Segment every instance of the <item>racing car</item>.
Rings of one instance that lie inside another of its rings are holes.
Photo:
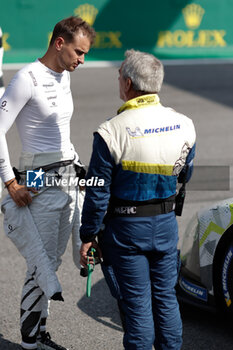
[[[192,217],[185,231],[180,251],[181,263],[179,279],[177,285],[177,299],[209,309],[223,311],[233,316],[233,198],[229,198],[199,211]]]

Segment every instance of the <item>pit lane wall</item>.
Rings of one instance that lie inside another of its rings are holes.
[[[51,33],[56,22],[71,15],[79,15],[94,27],[97,33],[96,41],[94,47],[90,52],[87,58],[89,60],[122,60],[126,49],[132,48],[153,53],[161,59],[208,58],[233,58],[233,23],[232,19],[233,5],[233,0],[198,0],[194,1],[182,0],[136,0],[132,1],[126,0],[86,0],[82,1],[74,0],[1,0],[0,19],[0,25],[3,31],[3,43],[5,51],[4,58],[4,63],[20,63],[29,62],[42,55],[46,50]]]

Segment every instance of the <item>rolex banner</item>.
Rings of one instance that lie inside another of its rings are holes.
[[[71,15],[76,15],[80,16],[95,28],[97,34],[94,46],[88,55],[86,60],[122,60],[124,56],[124,51],[131,48],[152,53],[161,59],[192,58],[233,58],[233,23],[232,19],[233,7],[233,0],[198,0],[194,1],[182,0],[139,0],[93,0],[87,1],[73,0],[1,0],[0,23],[3,33],[3,45],[5,50],[4,63],[24,63],[32,61],[44,53],[48,45],[54,25],[60,20]]]

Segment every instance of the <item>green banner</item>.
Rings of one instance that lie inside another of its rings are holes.
[[[233,22],[231,18],[233,9],[233,0],[199,0],[195,1],[181,0],[165,0],[161,1],[155,0],[134,1],[124,0],[94,0],[90,1],[66,0],[1,0],[0,25],[3,31],[3,43],[5,50],[4,63],[19,63],[30,62],[44,54],[47,48],[50,36],[54,26],[58,21],[71,15],[76,15],[80,16],[93,26],[97,33],[95,44],[88,55],[87,60],[122,60],[124,56],[124,50],[132,48],[152,53],[161,59],[188,58],[233,58]]]

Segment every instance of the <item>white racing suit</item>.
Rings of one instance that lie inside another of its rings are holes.
[[[2,40],[2,30],[0,26],[0,97],[2,96],[5,90],[3,79],[3,73],[2,68],[3,58],[4,50]]]
[[[57,269],[61,263],[61,256],[64,254],[71,231],[73,238],[74,263],[79,267],[78,258],[78,254],[80,246],[79,241],[79,234],[80,214],[83,194],[79,193],[78,189],[73,180],[76,176],[73,163],[67,166],[57,167],[49,171],[50,184],[54,177],[67,180],[67,186],[46,186],[41,188],[36,195],[32,194],[33,198],[30,206],[18,207],[8,194],[2,203],[2,210],[4,214],[4,226],[6,234],[12,241],[26,260],[27,266],[27,273],[22,293],[21,306],[21,322],[22,344],[27,343],[35,342],[37,332],[40,324],[40,319],[48,317],[48,300],[57,293],[61,293],[62,289],[56,274]],[[36,154],[30,158],[28,153],[21,158],[20,169],[34,169],[45,164],[45,161],[49,161],[49,164],[53,163],[52,159],[58,159],[53,156],[55,152],[47,153]]]
[[[3,57],[4,50],[2,46],[2,30],[0,26],[0,97],[2,96],[5,90],[3,79],[2,65]],[[2,195],[2,182],[0,178],[0,199]]]
[[[22,296],[21,311],[21,318],[22,346],[27,349],[37,349],[36,334],[39,325],[45,325],[44,321],[47,314],[47,299],[61,299],[61,288],[55,272],[61,261],[61,257],[65,250],[71,231],[78,234],[79,218],[77,191],[74,183],[70,187],[65,185],[61,186],[55,183],[55,186],[43,186],[37,195],[33,195],[32,203],[28,207],[22,208],[16,207],[9,196],[3,201],[3,210],[5,214],[5,226],[6,232],[26,259],[28,270]],[[38,60],[25,66],[13,77],[0,101],[0,176],[5,183],[16,177],[11,166],[6,137],[7,132],[15,121],[18,130],[23,152],[19,167],[20,171],[37,169],[57,162],[73,160],[76,156],[70,138],[70,122],[73,112],[73,101],[70,86],[70,73],[65,70],[60,73],[53,71]],[[51,180],[60,178],[68,180],[76,175],[71,163],[69,166],[50,169]],[[76,236],[76,244],[78,247],[78,236]]]

